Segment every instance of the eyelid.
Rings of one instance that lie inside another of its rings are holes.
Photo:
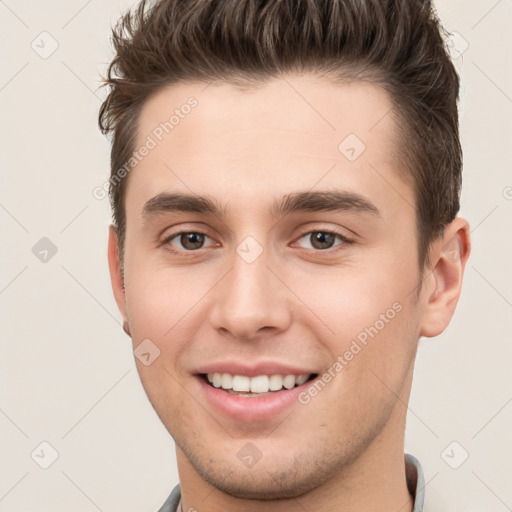
[[[188,223],[180,222],[176,222],[176,223],[169,225],[159,231],[157,235],[156,235],[159,240],[163,238],[167,238],[170,236],[175,236],[178,234],[189,232],[207,234],[207,231],[211,231],[209,227],[205,223],[201,222],[192,222]],[[175,229],[174,235],[165,235],[165,233],[171,233]]]
[[[306,248],[302,248],[310,252],[322,254],[328,254],[340,250],[344,247],[348,245],[355,243],[355,240],[346,236],[346,235],[335,229],[331,228],[317,228],[311,229],[312,228],[304,230],[293,242],[294,246],[299,241],[307,235],[311,235],[313,233],[327,233],[339,238],[341,242],[337,245],[324,249]]]
[[[327,233],[332,234],[338,236],[342,239],[347,242],[355,242],[358,235],[354,232],[345,228],[345,230],[350,232],[353,236],[348,235],[343,232],[339,229],[331,227],[316,226],[312,227],[305,227],[300,230],[299,239],[305,235],[317,232]]]

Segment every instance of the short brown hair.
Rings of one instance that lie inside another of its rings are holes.
[[[430,243],[456,215],[459,209],[462,162],[462,152],[459,139],[457,102],[459,91],[459,78],[444,44],[445,32],[431,3],[425,0],[157,0],[150,5],[144,0],[134,10],[125,14],[113,29],[113,44],[116,53],[103,84],[110,86],[110,91],[100,110],[99,125],[104,134],[112,134],[110,196],[122,259],[126,225],[124,194],[127,179],[118,180],[117,171],[125,166],[134,151],[138,116],[149,97],[166,85],[184,81],[209,82],[219,80],[237,85],[258,84],[288,72],[312,72],[341,81],[366,80],[381,86],[389,93],[393,102],[396,125],[401,142],[396,153],[400,167],[407,169],[406,175],[415,190],[420,268],[427,263]]]

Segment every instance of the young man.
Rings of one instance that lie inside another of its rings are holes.
[[[153,407],[175,441],[180,482],[160,510],[164,511],[330,511],[429,512],[420,462],[404,452],[405,423],[418,339],[441,334],[454,314],[470,245],[468,222],[458,217],[462,155],[458,135],[458,77],[444,47],[440,24],[430,4],[424,0],[161,0],[128,13],[114,30],[115,55],[106,80],[112,89],[99,114],[102,131],[113,134],[110,188],[114,218],[109,241],[109,261],[114,294],[133,344],[140,378]]]

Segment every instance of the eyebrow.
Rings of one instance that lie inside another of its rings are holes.
[[[361,213],[368,213],[380,217],[380,213],[375,205],[361,195],[352,192],[340,191],[307,191],[305,192],[296,192],[286,195],[279,201],[274,201],[269,211],[270,215],[274,217],[282,217],[289,214],[301,212],[347,211]],[[216,200],[210,197],[179,193],[162,193],[148,200],[142,208],[142,217],[148,221],[151,217],[168,213],[183,212],[193,212],[203,214],[212,214],[221,218],[226,217],[226,206],[222,207]]]

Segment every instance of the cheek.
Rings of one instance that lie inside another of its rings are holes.
[[[134,254],[126,263],[126,274],[125,283],[127,311],[133,333],[138,337],[153,337],[157,340],[165,340],[175,336],[176,330],[180,329],[194,312],[194,308],[207,293],[214,283],[213,276],[209,276],[204,273],[200,274],[190,267],[172,267],[166,266],[160,261],[154,261],[148,256]]]
[[[401,395],[404,380],[409,373],[415,356],[419,331],[419,311],[412,297],[400,296],[400,300],[392,300],[400,295],[386,296],[370,314],[360,313],[357,326],[353,326],[351,336],[343,339],[343,360],[347,361],[342,373],[342,385],[349,394],[357,394],[362,401],[377,407],[380,402],[394,402],[396,397]],[[371,304],[373,309],[377,304]]]
[[[181,418],[175,411],[186,410],[185,395],[181,386],[177,384],[185,379],[184,371],[180,364],[182,356],[190,342],[191,333],[190,322],[193,317],[194,307],[205,293],[203,281],[194,277],[191,271],[180,270],[165,268],[144,258],[137,260],[135,255],[126,262],[125,288],[128,318],[130,323],[134,351],[140,344],[149,341],[156,347],[158,355],[150,365],[146,366],[136,359],[136,364],[142,385],[151,403],[165,425],[169,426],[168,418]]]
[[[306,298],[305,302],[314,315],[308,316],[311,320],[310,328],[320,336],[320,332],[326,333],[321,339],[328,350],[333,364],[340,355],[343,359],[343,385],[358,387],[362,383],[370,388],[380,385],[371,370],[386,382],[393,382],[400,378],[414,354],[418,336],[419,311],[415,301],[415,287],[418,281],[418,271],[416,263],[411,256],[401,265],[395,265],[393,257],[382,257],[362,267],[339,268],[316,274],[315,279],[296,280],[298,296]]]
[[[381,315],[394,318],[397,310],[410,300],[409,292],[417,282],[416,270],[401,266],[398,272],[394,265],[388,265],[381,259],[359,267],[352,265],[347,267],[316,269],[314,276],[302,272],[302,277],[289,275],[287,280],[294,283],[294,291],[304,302],[314,315],[324,323],[334,335],[344,338],[351,338],[375,323],[381,324]]]
[[[385,420],[390,414],[398,400],[407,401],[404,384],[409,374],[414,358],[417,340],[417,333],[415,317],[417,311],[409,304],[394,302],[390,308],[384,307],[378,310],[379,315],[369,315],[362,309],[345,330],[345,321],[339,320],[337,334],[326,341],[329,345],[332,361],[330,368],[325,370],[324,376],[330,374],[329,393],[331,400],[318,399],[313,406],[317,417],[328,418],[346,432],[360,432],[363,425],[372,426]]]

